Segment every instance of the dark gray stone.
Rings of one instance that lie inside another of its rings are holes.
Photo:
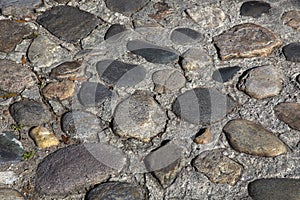
[[[121,38],[123,35],[122,33],[126,31],[126,27],[123,25],[118,24],[115,24],[111,25],[109,29],[107,31],[104,37],[105,40],[115,41]]]
[[[22,18],[30,16],[32,16],[34,12],[34,8],[35,9],[42,5],[42,0],[0,0],[0,4],[1,14],[7,16],[11,16],[11,15],[18,18]]]
[[[149,1],[150,0],[105,0],[105,1],[107,8],[111,10],[112,11],[121,13],[125,15],[130,15],[138,11],[146,5]]]
[[[300,132],[300,104],[295,102],[283,102],[285,103],[281,103],[275,106],[274,111],[277,118],[289,125],[292,129],[299,130]]]
[[[10,132],[4,132],[0,134],[0,164],[11,162],[15,162],[20,161],[22,160],[22,156],[24,152],[24,150],[22,146],[20,141],[17,138],[17,136]]]
[[[215,71],[214,72],[212,76],[212,77],[215,81],[222,82],[227,82],[232,79],[235,74],[241,69],[241,67],[235,66],[233,67],[229,67],[221,68]]]
[[[271,8],[270,4],[262,1],[248,1],[243,3],[240,9],[240,15],[245,16],[250,16],[255,18],[262,17],[260,16],[264,13],[269,13],[269,11]]]
[[[0,188],[0,199],[7,200],[25,200],[25,197],[18,191],[14,189],[8,188]]]
[[[291,43],[283,47],[283,54],[285,55],[286,59],[287,60],[293,62],[300,62],[300,43],[298,42],[294,42],[296,43]]]
[[[195,30],[188,28],[176,28],[176,29],[172,31],[170,38],[173,43],[180,44],[180,45],[191,44],[198,42],[204,39],[204,37],[202,34]]]

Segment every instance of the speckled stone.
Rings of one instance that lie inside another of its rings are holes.
[[[75,84],[73,81],[67,80],[63,80],[65,81],[57,82],[53,82],[46,85],[42,90],[43,95],[48,99],[56,99],[63,100],[73,96],[73,94],[75,90]]]
[[[83,75],[84,72],[83,71],[82,62],[78,61],[72,61],[68,62],[65,62],[52,69],[50,75],[51,78],[59,79],[63,79],[68,78],[75,77]]]
[[[33,16],[34,12],[34,9],[36,9],[42,5],[43,4],[42,0],[0,0],[0,4],[1,14],[7,16],[13,16],[17,18],[22,18],[30,16]]]
[[[194,44],[204,39],[204,35],[203,35],[199,32],[193,29],[187,28],[175,28],[171,33],[170,38],[173,43],[181,45],[192,44]]]
[[[110,26],[106,33],[104,37],[105,40],[113,41],[117,41],[123,36],[125,31],[127,30],[125,26],[120,24],[114,24]]]
[[[182,54],[181,57],[183,58],[181,64],[183,68],[186,72],[193,71],[203,68],[211,64],[212,64],[212,58],[208,55],[207,51],[203,49],[191,48]]]
[[[40,148],[46,148],[56,146],[60,143],[58,138],[51,132],[46,128],[44,127],[39,126],[30,130],[30,134],[31,138],[35,141],[36,145]]]
[[[297,30],[300,30],[300,11],[298,10],[292,10],[285,12],[282,16],[281,18],[284,24],[289,26]]]
[[[291,43],[283,47],[283,51],[282,49],[284,56],[285,56],[287,61],[296,62],[300,62],[300,43],[298,42],[294,42],[296,43]]]
[[[226,82],[230,81],[233,77],[241,68],[242,67],[235,66],[233,67],[229,67],[221,68],[217,70],[214,71],[212,76],[213,80],[220,82]]]
[[[154,91],[158,92],[159,93],[169,93],[176,92],[185,86],[186,80],[183,74],[177,70],[172,70],[167,69],[163,70],[159,70],[153,73],[152,78],[153,81],[155,86]]]
[[[8,188],[0,188],[0,199],[7,200],[25,200],[25,197],[18,191],[14,189]]]
[[[112,11],[121,13],[125,15],[129,15],[133,14],[133,13],[138,11],[146,5],[149,1],[150,0],[105,0],[106,6]]]
[[[262,1],[248,1],[243,3],[240,9],[240,15],[243,16],[250,16],[256,18],[261,17],[261,15],[265,13],[265,14],[269,13],[269,11],[271,8],[270,4]]]
[[[24,150],[22,144],[17,138],[17,137],[14,133],[10,132],[2,132],[0,135],[0,164],[15,162],[18,162],[22,160],[22,156],[24,152]]]
[[[289,102],[283,102],[285,103],[281,103],[275,106],[274,111],[277,118],[289,125],[292,129],[299,130],[300,132],[300,105],[299,103]]]

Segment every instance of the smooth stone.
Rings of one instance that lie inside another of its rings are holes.
[[[82,62],[78,61],[71,61],[69,62],[65,62],[52,69],[50,75],[51,78],[60,79],[72,78],[75,77],[83,75],[84,72],[83,71]]]
[[[193,124],[202,125],[207,125],[223,119],[226,115],[232,111],[236,104],[229,96],[225,95],[214,89],[206,88],[194,88],[196,89],[189,90],[178,96],[175,101],[173,105],[173,111],[177,116],[186,121]]]
[[[17,137],[14,133],[10,132],[2,132],[0,135],[0,164],[8,163],[13,162],[18,162],[22,160],[22,156],[24,152],[24,150],[22,144],[17,138]]]
[[[103,182],[112,175],[114,175],[121,171],[126,162],[125,156],[115,148],[101,143],[84,143],[86,144],[71,145],[60,149],[50,154],[38,165],[36,173],[35,186],[36,191],[40,194],[53,195],[67,195],[71,193],[83,192],[85,188],[97,183]]]
[[[127,43],[127,49],[134,54],[138,55],[146,59],[148,62],[162,64],[174,63],[178,61],[179,57],[178,53],[173,50],[169,48],[159,46],[146,42],[139,40],[132,40]]]
[[[125,15],[130,15],[138,11],[144,7],[149,1],[150,0],[105,0],[105,3],[108,9],[112,10],[110,11],[121,13]]]
[[[143,66],[126,63],[116,60],[104,60],[97,62],[96,67],[99,77],[105,82],[109,84],[126,87],[133,86],[144,80],[146,76],[146,70]]]
[[[299,103],[289,102],[283,102],[285,103],[281,103],[275,106],[274,111],[278,119],[284,122],[289,125],[292,129],[299,130],[300,132],[300,105]]]
[[[227,139],[231,147],[235,150],[239,152],[248,154],[252,155],[268,157],[274,157],[283,154],[287,153],[287,148],[284,143],[280,140],[270,131],[266,129],[261,125],[251,121],[239,119],[229,121],[223,128],[224,133],[225,132]]]
[[[204,39],[204,35],[203,35],[197,31],[189,28],[175,28],[171,33],[170,38],[173,43],[181,45],[190,44],[194,44],[198,42],[203,40]]]
[[[287,61],[296,62],[300,62],[300,43],[298,42],[294,42],[296,43],[291,43],[285,46],[284,46],[282,50],[284,55],[285,55]]]
[[[44,127],[39,126],[37,127],[36,127],[31,130],[30,129],[30,134],[31,138],[35,141],[36,145],[40,148],[47,148],[59,145],[59,139],[51,132],[46,128]]]
[[[241,175],[243,170],[243,166],[231,159],[223,155],[221,150],[213,150],[211,151],[206,151],[197,156],[193,161],[193,167],[195,167],[197,171],[203,173],[211,182],[219,184],[228,184],[232,186],[235,185]]]
[[[221,60],[226,60],[234,58],[244,58],[255,57],[259,56],[260,57],[266,57],[270,55],[276,47],[278,47],[282,44],[280,39],[274,33],[267,29],[261,26],[251,23],[246,23],[244,24],[240,24],[233,27],[219,35],[213,38],[213,42],[217,48],[219,56]]]
[[[0,174],[0,184],[13,185],[18,179],[18,175],[13,171],[1,171]]]
[[[130,183],[122,182],[107,182],[101,184],[89,191],[86,197],[87,200],[107,199],[111,199],[130,200],[138,200],[145,199],[144,189],[136,185]]]
[[[14,189],[8,188],[0,188],[0,199],[7,200],[25,200],[25,197],[18,191]]]
[[[218,69],[214,71],[212,76],[213,80],[224,83],[225,82],[227,82],[231,80],[234,76],[241,68],[242,67],[236,66],[232,67],[226,67]]]
[[[282,88],[283,79],[282,75],[278,69],[273,66],[263,66],[261,67],[256,67],[249,70],[241,77],[239,82],[238,84],[238,88],[242,91],[243,91],[248,95],[254,98],[258,99],[262,99],[275,96],[277,95],[281,92]]]
[[[248,1],[243,3],[240,9],[240,15],[243,16],[250,16],[256,18],[261,17],[263,13],[264,14],[267,14],[271,8],[270,4],[262,1]]]
[[[10,106],[9,110],[11,115],[15,121],[16,123],[21,124],[27,126],[36,126],[41,125],[50,121],[51,117],[51,113],[47,107],[41,103],[35,102],[36,101],[21,100],[23,101],[16,102]]]
[[[105,40],[113,41],[117,41],[118,40],[123,36],[125,31],[127,30],[125,26],[120,24],[114,24],[110,26],[106,33],[104,37]]]
[[[9,92],[14,93],[18,93],[22,92],[25,88],[29,88],[33,86],[36,82],[36,80],[37,80],[35,75],[30,69],[26,67],[9,60],[4,60],[0,59],[0,89]]]
[[[42,94],[48,99],[56,99],[63,100],[72,97],[74,93],[75,89],[75,84],[73,81],[67,80],[63,80],[65,81],[57,82],[53,82],[46,85],[42,90]]]
[[[194,139],[194,142],[198,144],[208,144],[212,142],[212,136],[211,132],[209,128],[202,128],[204,129],[200,129],[198,133],[196,135]]]
[[[248,192],[251,197],[254,200],[299,200],[300,194],[300,179],[282,178],[270,178],[266,179],[258,179],[249,183],[248,186]]]
[[[186,80],[183,74],[177,70],[173,70],[165,69],[164,70],[160,70],[153,73],[152,78],[153,81],[155,86],[154,89],[155,92],[162,93],[170,93],[179,91],[179,90],[185,86]]]
[[[184,70],[188,72],[190,71],[194,71],[198,69],[205,68],[203,67],[210,65],[208,64],[212,64],[212,58],[208,55],[207,51],[203,49],[191,48],[181,55],[182,59],[183,57],[181,64]]]
[[[300,30],[300,11],[298,10],[291,10],[286,12],[282,15],[281,19],[285,25],[287,25],[297,30]]]
[[[51,33],[60,39],[69,42],[76,42],[81,39],[85,38],[101,21],[95,16],[90,13],[77,9],[79,8],[68,6],[56,6],[58,7],[53,7],[49,10],[48,10],[37,18],[37,22],[44,27]]]

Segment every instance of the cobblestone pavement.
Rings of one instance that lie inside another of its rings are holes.
[[[34,0],[0,0],[0,113],[0,199],[24,199],[43,200],[58,199],[73,200],[82,199],[93,200],[97,199],[202,200],[239,199],[246,200],[300,200],[300,71],[300,0],[247,1],[243,0]]]

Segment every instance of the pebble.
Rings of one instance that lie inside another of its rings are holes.
[[[203,40],[204,39],[204,35],[203,35],[197,31],[189,28],[175,28],[171,33],[170,38],[173,43],[181,45],[192,44],[194,44],[198,42]]]
[[[287,148],[284,143],[277,138],[275,134],[266,129],[262,125],[246,120],[240,119],[236,119],[228,122],[223,128],[229,143],[232,148],[239,152],[257,156],[274,157],[283,154],[287,153]]]
[[[273,66],[264,66],[260,67],[257,67],[253,68],[246,72],[246,74],[240,78],[240,80],[238,84],[238,88],[243,91],[248,95],[254,98],[258,99],[262,99],[275,96],[279,94],[281,92],[282,88],[283,79],[282,75],[278,69]]]
[[[225,95],[214,89],[206,88],[195,88],[185,92],[177,97],[173,105],[173,112],[179,117],[184,120],[193,124],[202,125],[207,125],[223,119],[226,115],[232,111],[236,104],[231,98]]]
[[[241,24],[237,25],[217,36],[213,38],[213,42],[218,49],[218,53],[221,60],[227,60],[233,58],[244,58],[260,56],[261,57],[267,57],[272,53],[274,49],[282,44],[280,39],[274,33],[267,29],[261,26],[251,23]]]
[[[105,82],[109,84],[126,87],[133,86],[144,80],[146,76],[146,70],[143,66],[126,63],[116,60],[104,60],[97,62],[96,67],[99,77]]]
[[[145,197],[144,190],[138,186],[134,184],[123,182],[107,182],[99,185],[90,191],[89,191],[87,196],[86,197],[87,200],[106,199],[115,199],[134,200],[138,200],[145,199]]]
[[[40,148],[47,148],[59,145],[59,139],[51,132],[46,128],[44,127],[39,126],[32,129],[31,128],[30,134],[31,138],[35,141],[36,145]]]
[[[204,129],[200,129],[198,133],[196,135],[194,139],[194,142],[198,144],[208,144],[212,142],[212,136],[211,132],[209,128],[202,128]]]
[[[0,3],[1,14],[7,16],[13,16],[18,18],[22,18],[30,16],[32,16],[34,12],[34,8],[35,9],[42,5],[42,1],[40,0],[1,0]]]
[[[29,89],[25,89],[21,94],[22,98],[27,98],[25,99],[33,100],[37,101],[41,99],[40,90],[40,89],[37,84],[36,86]]]
[[[291,43],[283,47],[283,53],[286,58],[287,61],[296,62],[300,62],[300,43],[298,42],[294,42],[296,43]]]
[[[46,85],[42,90],[43,95],[48,99],[56,99],[63,100],[73,96],[73,95],[75,88],[75,84],[73,81],[67,80],[63,80],[65,81],[57,82],[53,82]]]
[[[51,8],[37,18],[37,22],[44,27],[51,33],[60,39],[64,41],[70,42],[72,43],[84,38],[100,23],[100,20],[95,16],[85,11],[79,10],[78,8],[69,6],[59,6]]]
[[[250,196],[251,196],[253,200],[285,200],[283,199],[290,200],[299,200],[300,194],[300,179],[282,178],[268,178],[266,179],[258,179],[249,183],[248,186],[248,192]]]
[[[163,70],[159,70],[153,73],[152,78],[153,81],[155,86],[154,89],[155,92],[160,93],[167,93],[176,92],[178,91],[185,86],[186,80],[183,74],[177,70],[173,70],[165,69]]]
[[[146,59],[148,62],[162,64],[175,63],[178,61],[179,57],[178,53],[173,50],[169,48],[159,46],[146,42],[139,40],[132,40],[127,43],[127,49],[134,54],[138,55]]]
[[[25,200],[25,197],[18,191],[14,189],[8,188],[0,188],[0,199],[7,200]]]
[[[240,15],[243,16],[250,16],[256,18],[258,18],[262,16],[263,13],[268,14],[271,8],[270,4],[262,1],[248,1],[243,3],[240,9]]]
[[[0,172],[0,184],[11,185],[13,185],[18,179],[18,175],[13,171],[4,171]]]
[[[300,30],[300,11],[296,10],[291,10],[286,12],[282,15],[281,19],[285,25],[287,25],[297,30]]]
[[[13,162],[17,162],[22,160],[22,156],[24,152],[24,151],[23,147],[21,143],[17,138],[17,137],[14,133],[10,132],[2,132],[0,135],[0,164],[8,163]]]
[[[0,89],[9,92],[14,93],[18,93],[22,92],[25,88],[29,88],[33,86],[36,82],[36,78],[34,73],[28,68],[26,67],[9,60],[4,60],[0,59]]]
[[[228,184],[232,186],[235,185],[241,175],[243,170],[243,166],[231,159],[227,157],[222,154],[222,151],[218,150],[213,150],[211,151],[206,151],[198,156],[193,160],[193,165],[196,169],[199,172],[203,173],[211,182],[219,184]]]
[[[212,76],[213,80],[224,83],[225,82],[227,82],[231,80],[234,76],[241,68],[242,67],[236,66],[232,67],[226,67],[218,69],[214,71]]]
[[[300,105],[299,103],[287,102],[283,102],[285,103],[281,103],[275,106],[274,111],[277,118],[289,125],[292,129],[299,130],[300,132]]]
[[[107,178],[119,172],[124,166],[126,162],[125,156],[115,148],[99,143],[84,143],[86,144],[71,145],[60,149],[50,154],[42,160],[42,162],[38,165],[36,173],[35,188],[38,193],[50,195],[66,195],[72,193],[77,193],[77,191],[82,191],[93,184],[107,180]]]
[[[107,8],[114,12],[117,12],[126,15],[130,15],[138,11],[144,7],[149,1],[150,0],[121,0],[123,1],[115,0],[105,0],[105,5],[106,3]]]
[[[123,36],[125,31],[127,30],[125,26],[120,24],[114,24],[110,26],[106,33],[104,37],[105,40],[113,41],[117,41]]]
[[[50,78],[59,79],[64,79],[71,78],[75,77],[82,76],[84,72],[83,71],[82,62],[78,61],[71,61],[69,62],[65,62],[59,65],[52,69],[50,74]]]
[[[127,138],[135,138],[144,142],[148,142],[154,137],[158,134],[164,131],[165,126],[167,118],[165,111],[156,102],[148,92],[144,91],[137,91],[132,95],[127,98],[118,104],[115,110],[113,122],[113,129],[115,133],[122,137]]]
[[[16,102],[11,105],[9,109],[11,115],[17,124],[21,124],[27,126],[37,126],[47,122],[51,120],[51,114],[49,110],[46,106],[41,103],[33,101],[23,100],[22,101]]]
[[[212,64],[212,59],[208,54],[206,50],[202,49],[191,48],[181,55],[182,59],[183,57],[181,64],[184,70],[188,72],[203,68],[208,65]]]

